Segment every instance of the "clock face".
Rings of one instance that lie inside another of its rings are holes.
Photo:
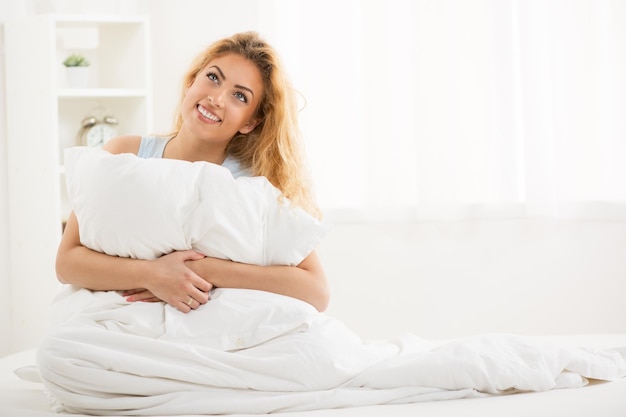
[[[116,129],[111,125],[104,123],[97,123],[90,127],[85,133],[85,144],[90,147],[100,148],[110,139],[117,135]]]

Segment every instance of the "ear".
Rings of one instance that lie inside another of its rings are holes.
[[[251,132],[261,121],[261,119],[256,118],[252,118],[238,130],[242,134],[247,134]]]

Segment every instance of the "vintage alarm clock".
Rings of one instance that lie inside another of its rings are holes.
[[[117,127],[118,122],[116,118],[110,115],[102,117],[101,119],[94,116],[89,116],[82,120],[79,135],[80,143],[85,146],[96,148],[101,148],[110,139],[118,135],[116,125]]]

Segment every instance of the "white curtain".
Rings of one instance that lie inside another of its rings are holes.
[[[294,82],[303,95],[302,125],[320,204],[332,219],[400,220],[529,217],[626,219],[626,1],[614,0],[275,0],[271,24],[273,40],[286,62]]]

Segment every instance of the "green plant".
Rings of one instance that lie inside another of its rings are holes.
[[[63,65],[67,67],[85,67],[90,65],[90,62],[83,56],[79,54],[73,54],[69,56],[63,61]]]

